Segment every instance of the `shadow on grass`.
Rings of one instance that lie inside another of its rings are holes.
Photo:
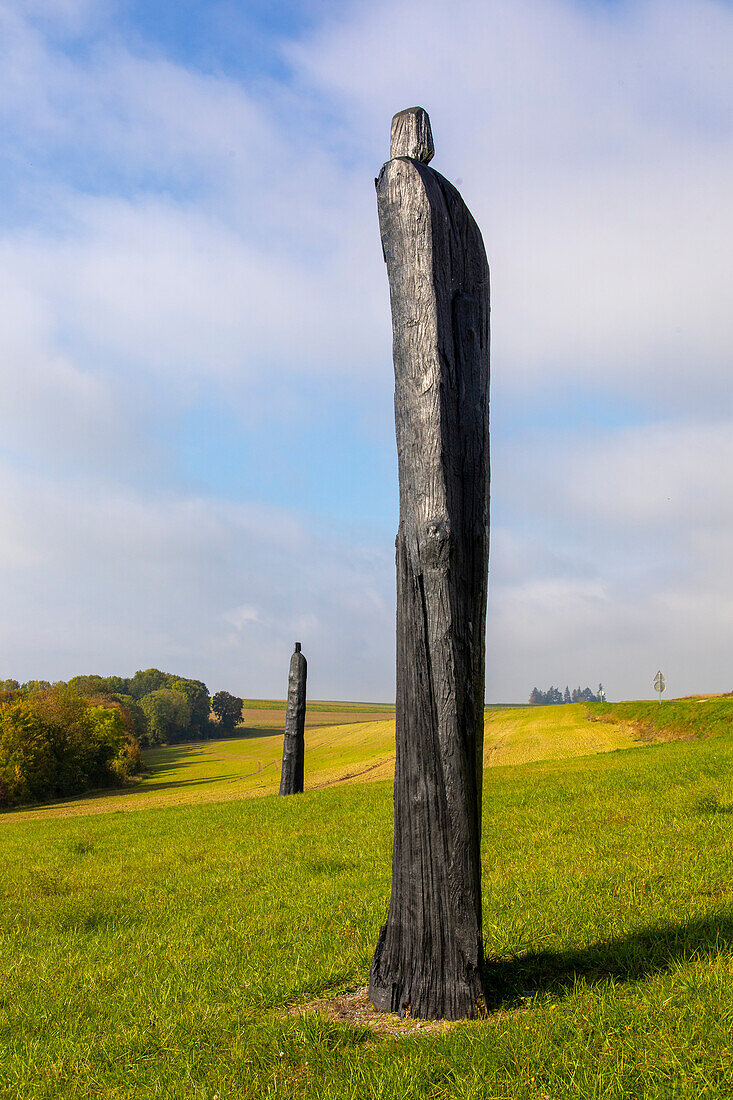
[[[234,730],[222,732],[220,736],[214,736],[201,740],[176,742],[169,744],[158,744],[147,747],[143,750],[146,757],[159,754],[165,757],[165,761],[205,754],[222,743],[264,737],[283,736],[283,727],[268,726],[262,727],[255,727],[237,726]]]
[[[239,773],[224,775],[191,779],[186,778],[182,779],[157,782],[146,782],[137,786],[110,790],[108,794],[141,793],[147,793],[179,787],[199,787],[206,784],[226,782],[243,778]]]
[[[98,788],[55,798],[49,801],[28,803],[1,809],[0,816],[11,818],[13,814],[34,811],[50,810],[64,807],[65,805],[113,799],[126,796],[144,794],[180,787],[199,787],[206,784],[219,783],[249,777],[236,774],[190,779],[185,779],[157,782],[131,783],[122,787]]]
[[[148,754],[150,750],[146,750],[144,758],[145,772],[149,774],[157,773],[174,769],[196,766],[200,763],[198,758],[208,755],[202,751],[183,751],[166,748],[165,750],[155,749],[156,754],[160,754],[160,759],[151,758]]]
[[[276,727],[249,727],[241,726],[236,728],[231,739],[244,739],[268,737],[278,736],[282,738],[284,730],[284,725]]]
[[[629,982],[642,980],[656,973],[664,972],[685,959],[716,956],[733,945],[733,913],[719,912],[680,924],[660,924],[623,936],[596,942],[584,948],[562,952],[532,951],[507,959],[488,959],[485,968],[487,1006],[490,1011],[515,1007],[528,996],[544,993],[560,995],[571,990],[578,980],[589,983],[606,981]]]

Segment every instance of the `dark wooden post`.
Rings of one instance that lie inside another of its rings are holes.
[[[288,695],[285,726],[281,779],[279,795],[302,793],[304,784],[304,728],[306,712],[306,688],[307,662],[301,651],[301,643],[296,641],[290,663],[288,682]]]
[[[376,180],[379,220],[390,288],[395,376],[395,407],[400,489],[400,516],[396,547],[397,579],[397,748],[394,792],[395,812],[392,888],[387,922],[381,930],[370,974],[370,998],[377,1009],[420,1017],[457,1019],[479,1015],[483,1004],[480,855],[486,612],[489,534],[489,272],[481,234],[457,190],[430,166],[433,144],[429,118],[421,107],[397,113],[392,122],[391,157]]]

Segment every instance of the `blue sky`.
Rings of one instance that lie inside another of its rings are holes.
[[[430,111],[436,140],[435,167],[458,183],[483,232],[492,271],[492,548],[487,659],[487,698],[521,701],[534,685],[604,683],[611,698],[650,695],[652,675],[663,666],[672,693],[727,690],[733,618],[731,360],[731,170],[733,5],[721,0],[639,0],[586,4],[569,0],[394,0],[372,3],[127,3],[110,0],[7,0],[0,10],[0,291],[0,593],[0,676],[59,678],[86,671],[127,673],[156,664],[250,696],[282,695],[293,639],[303,640],[313,697],[389,699],[394,691],[394,536],[397,514],[389,307],[373,194],[394,111],[419,102]]]

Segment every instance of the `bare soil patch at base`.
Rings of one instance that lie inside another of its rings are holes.
[[[421,1020],[407,1016],[401,1018],[397,1014],[377,1012],[368,997],[368,986],[335,997],[315,1000],[306,1004],[294,1006],[289,1012],[294,1015],[313,1013],[321,1015],[335,1022],[344,1023],[351,1026],[368,1028],[378,1035],[397,1037],[405,1037],[418,1033],[429,1034],[442,1033],[465,1021],[453,1021],[441,1020],[433,1021]]]
[[[332,1021],[369,1029],[382,1038],[403,1038],[415,1035],[427,1035],[444,1034],[461,1025],[492,1024],[527,1011],[524,1007],[507,1011],[502,1010],[490,1012],[479,1020],[424,1020],[407,1015],[403,1017],[392,1013],[377,1012],[368,997],[368,987],[364,986],[331,998],[325,998],[292,1007],[289,1011],[290,1015],[318,1014]]]

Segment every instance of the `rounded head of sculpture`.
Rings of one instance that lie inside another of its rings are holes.
[[[295,642],[294,644],[295,652],[300,652],[301,650],[301,643],[299,642]]]
[[[391,127],[390,158],[407,157],[428,164],[434,155],[434,146],[429,116],[422,107],[413,107],[401,111],[393,116]]]

